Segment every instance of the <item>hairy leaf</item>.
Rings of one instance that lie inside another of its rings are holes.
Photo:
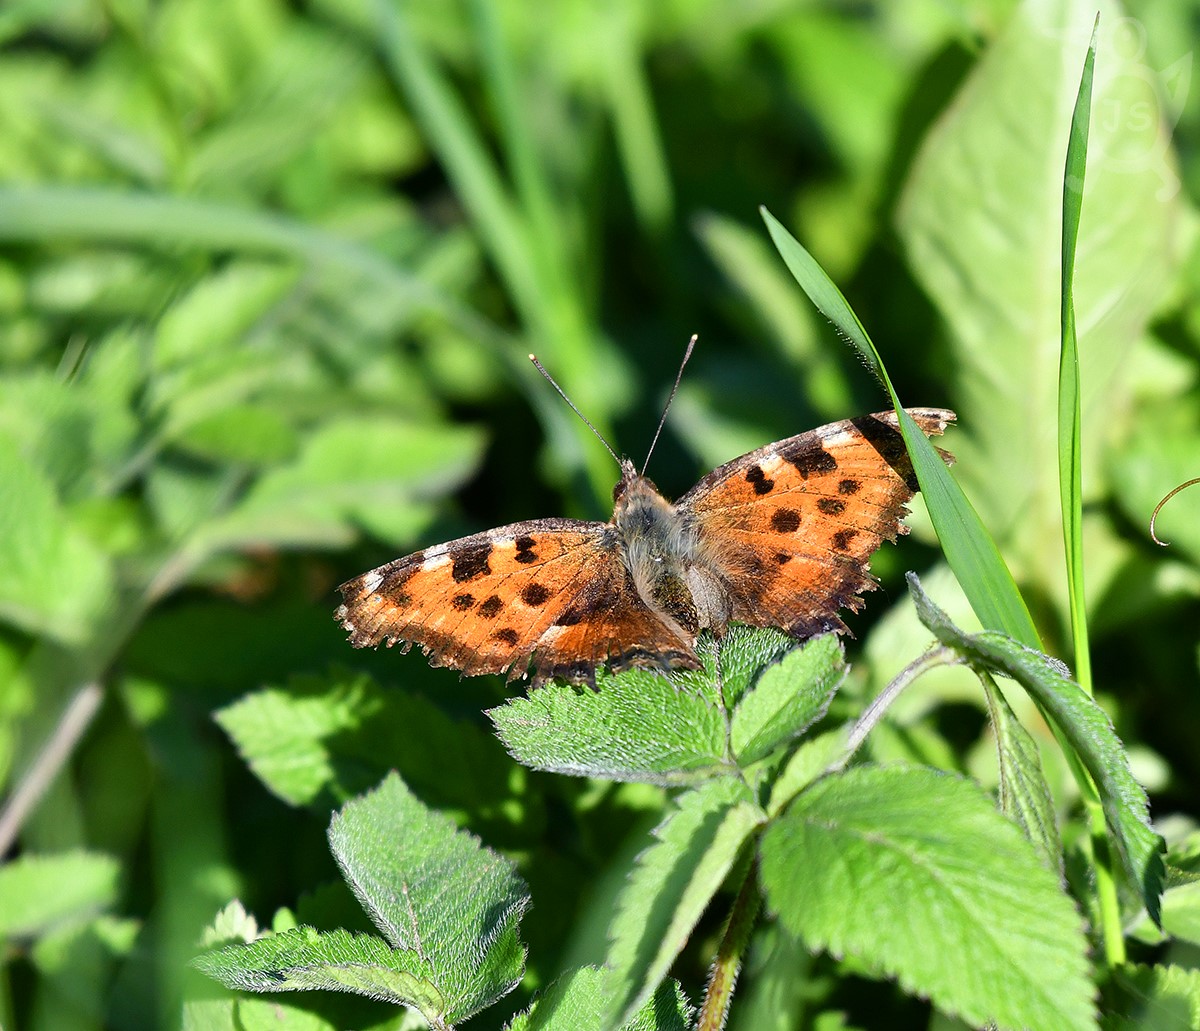
[[[1160,919],[1160,903],[1165,873],[1162,855],[1162,840],[1149,824],[1148,796],[1132,774],[1126,754],[1106,713],[1064,672],[1061,664],[1002,635],[988,630],[971,636],[957,629],[921,590],[918,579],[909,573],[908,583],[921,620],[942,643],[956,650],[972,663],[1013,678],[1031,695],[1045,713],[1051,717],[1097,785],[1107,823],[1128,874],[1156,924]]]
[[[507,1026],[506,1031],[608,1031],[601,1019],[611,973],[605,968],[583,967],[561,977],[536,998],[530,1009],[518,1015]],[[692,1010],[677,981],[663,983],[617,1031],[688,1031]]]
[[[761,845],[762,880],[768,905],[807,946],[850,955],[883,973],[897,977],[906,990],[927,995],[940,1008],[978,1026],[993,1020],[999,1028],[1046,1027],[1087,1030],[1094,1027],[1086,944],[1079,917],[1054,875],[1019,831],[975,784],[922,768],[860,767],[823,779],[801,794],[766,832]]]
[[[662,980],[747,841],[765,817],[746,789],[739,781],[719,780],[682,794],[655,833],[655,841],[641,854],[621,895],[610,929],[611,942],[607,963],[612,972],[605,1012],[616,1024],[629,1019]]]
[[[530,898],[512,862],[485,848],[471,835],[458,829],[451,820],[425,808],[393,773],[372,793],[348,803],[334,818],[328,831],[333,854],[352,890],[393,948],[413,952],[426,965],[444,1003],[440,1012],[455,1022],[477,1012],[514,988],[523,972],[524,950],[517,936],[517,923]]]

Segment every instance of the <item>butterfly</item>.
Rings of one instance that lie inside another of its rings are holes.
[[[700,668],[695,645],[702,630],[720,637],[730,622],[778,628],[799,639],[847,629],[837,612],[861,608],[861,593],[877,586],[867,562],[881,543],[908,531],[901,521],[918,487],[893,410],[834,423],[772,443],[719,466],[673,504],[627,459],[619,459],[621,476],[613,491],[614,513],[608,523],[554,517],[520,522],[431,547],[380,566],[339,586],[344,601],[335,614],[355,647],[418,644],[432,665],[454,668],[463,675],[506,674],[509,681],[528,677],[536,687],[554,678],[595,687],[595,670],[605,664],[614,672],[638,666],[665,671]],[[956,415],[945,409],[915,408],[907,410],[927,436],[941,434]]]

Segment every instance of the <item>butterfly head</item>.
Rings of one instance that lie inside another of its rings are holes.
[[[627,458],[621,461],[622,476],[613,489],[614,514],[612,523],[627,530],[631,530],[661,521],[674,509],[649,478],[639,473]]]

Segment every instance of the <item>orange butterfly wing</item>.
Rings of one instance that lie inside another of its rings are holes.
[[[419,644],[432,665],[453,667],[466,675],[506,672],[510,680],[524,676],[532,666],[534,687],[555,676],[571,682],[594,684],[594,670],[606,662],[616,671],[630,666],[697,667],[693,641],[683,640],[642,602],[623,562],[617,537],[611,525],[565,519],[543,519],[514,524],[433,547],[390,562],[340,586],[344,601],[336,613],[355,647]]]
[[[842,607],[856,612],[862,605],[861,593],[877,586],[868,569],[868,560],[881,543],[908,531],[901,521],[917,486],[894,410],[832,424],[760,448],[714,470],[678,501],[678,508],[696,520],[706,560],[719,570],[729,590],[731,619],[748,625],[778,627],[798,637],[847,629],[837,613]],[[941,434],[955,414],[943,409],[908,409],[926,435]]]

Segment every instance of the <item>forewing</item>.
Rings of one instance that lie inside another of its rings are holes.
[[[575,683],[594,683],[595,668],[607,661],[615,670],[629,666],[695,667],[694,642],[683,641],[642,603],[623,563],[616,534],[607,524],[561,519],[546,519],[515,524],[440,545],[396,560],[353,579],[339,587],[345,601],[336,614],[356,647],[419,644],[433,666],[448,666],[468,675],[505,672],[511,680],[531,672],[535,686],[555,676]]]
[[[881,543],[908,531],[901,521],[917,485],[894,410],[832,424],[760,448],[714,470],[677,503],[679,508],[695,520],[706,563],[717,569],[729,588],[732,620],[756,626],[777,626],[799,637],[846,629],[837,612],[843,608],[857,611],[862,605],[861,593],[877,585],[868,571],[868,560]],[[941,434],[955,414],[943,409],[907,409],[926,435]]]

